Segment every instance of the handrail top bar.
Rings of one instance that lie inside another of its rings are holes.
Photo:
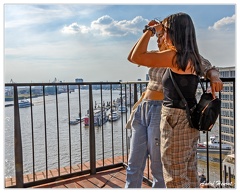
[[[118,84],[141,84],[148,83],[148,81],[128,81],[124,82],[67,82],[49,83],[5,83],[5,86],[46,86],[63,85],[101,85]],[[223,82],[234,81],[235,81],[235,78],[220,78]],[[209,81],[207,80],[201,79],[204,81]]]
[[[46,86],[63,85],[101,85],[118,84],[139,84],[148,83],[148,81],[133,81],[129,82],[66,82],[62,83],[64,82],[52,83],[5,83],[5,86]]]

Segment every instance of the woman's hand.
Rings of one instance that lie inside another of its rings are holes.
[[[155,20],[151,20],[148,24],[148,26],[153,26],[158,24],[160,23]]]
[[[151,20],[148,24],[148,26],[154,27],[156,30],[156,34],[163,34],[163,27],[162,23],[155,20]]]
[[[214,69],[210,69],[207,73],[207,77],[210,81],[210,84],[213,97],[215,98],[216,96],[215,97],[215,92],[220,92],[223,88],[223,83],[220,78],[219,76],[219,72],[218,71]]]
[[[163,30],[164,30],[163,26],[160,22],[160,24],[157,24],[153,26],[155,28],[156,32],[156,34],[163,34]]]

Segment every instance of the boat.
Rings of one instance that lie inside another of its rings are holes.
[[[14,106],[14,104],[12,103],[10,104],[5,104],[5,107]]]
[[[76,118],[76,121],[81,122],[83,122],[85,117],[87,116],[82,117],[84,118],[77,117],[79,118]]]
[[[108,120],[107,114],[105,109],[101,110],[102,109],[94,109],[94,126],[102,126],[102,124],[106,123]],[[84,123],[85,126],[89,126],[90,124],[90,118],[88,113],[83,119]]]
[[[77,120],[72,120],[69,122],[71,126],[72,125],[78,125],[76,124],[80,123],[80,121],[76,119]]]
[[[236,183],[235,182],[235,171],[236,173],[235,166],[235,154],[228,154],[230,155],[226,155],[222,162],[223,170],[223,177],[224,175],[227,180],[228,178],[228,182]],[[229,179],[229,170],[231,174],[231,179]]]
[[[120,119],[120,115],[117,111],[113,111],[113,112],[109,114],[108,120],[111,121],[118,121],[116,120]]]
[[[126,113],[128,110],[126,106],[121,106],[121,104],[118,108],[118,112],[121,113]]]
[[[221,150],[225,150],[230,151],[232,150],[232,146],[228,144],[222,143],[219,142],[219,138],[216,134],[215,136],[211,136],[209,141],[208,142],[198,143],[197,148],[199,150],[206,150],[208,146],[209,151],[210,150],[220,150],[220,144],[221,146]]]
[[[19,108],[23,108],[30,107],[32,105],[29,100],[25,99],[21,100],[18,104],[19,104]]]

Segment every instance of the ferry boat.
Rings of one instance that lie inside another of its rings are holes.
[[[208,140],[208,145],[207,142],[199,143],[198,144],[197,149],[199,150],[203,149],[201,150],[207,149],[208,146],[208,149],[213,150],[218,150],[220,149],[220,145],[221,145],[221,149],[224,150],[226,150],[231,151],[232,147],[232,146],[228,144],[222,143],[219,142],[219,138],[216,134],[216,136],[211,136],[209,142]]]
[[[118,108],[118,112],[121,113],[126,113],[128,110],[126,106],[121,106],[121,104]]]
[[[109,119],[108,117],[109,121],[118,121],[116,120],[120,119],[120,115],[117,111],[113,111],[113,112],[109,114]]]
[[[108,119],[107,115],[106,110],[102,109],[104,110],[98,109],[94,109],[94,126],[100,126],[108,121]],[[83,118],[84,124],[85,126],[89,126],[90,122],[89,114],[88,114]]]
[[[23,108],[30,107],[32,105],[29,100],[25,99],[24,99],[20,101],[19,104],[19,108]]]

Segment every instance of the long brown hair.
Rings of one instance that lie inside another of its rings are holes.
[[[196,40],[196,37],[194,25],[191,18],[188,14],[184,13],[176,13],[178,14],[173,14],[163,20],[166,21],[167,26],[164,26],[167,28],[167,32],[168,36],[172,42],[173,45],[176,49],[176,63],[172,65],[176,65],[178,69],[185,71],[188,63],[190,60],[191,62],[192,71],[197,71],[195,72],[199,75],[201,72],[201,66],[200,68],[201,61]]]

